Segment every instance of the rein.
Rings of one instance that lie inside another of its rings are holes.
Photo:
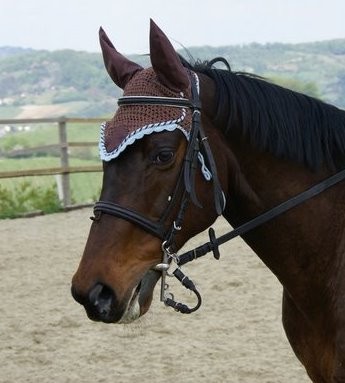
[[[164,254],[163,263],[157,265],[155,269],[163,272],[162,273],[161,300],[166,304],[173,307],[177,311],[184,313],[190,313],[197,310],[201,304],[201,295],[196,291],[194,283],[182,273],[180,267],[209,253],[212,252],[215,259],[220,260],[219,246],[237,237],[245,234],[297,206],[316,196],[342,181],[345,180],[345,168],[339,172],[322,181],[303,192],[278,205],[221,236],[217,238],[213,228],[211,227],[208,232],[210,241],[199,246],[180,255],[175,253],[171,254],[167,248],[162,247]],[[196,292],[198,299],[198,303],[193,309],[189,309],[185,304],[175,302],[173,295],[167,294],[168,286],[165,282],[165,275],[175,276],[186,288]],[[178,266],[172,274],[166,274],[172,261]]]
[[[201,207],[196,195],[195,186],[195,178],[199,154],[203,155],[210,170],[214,193],[214,203],[217,214],[221,215],[225,206],[225,199],[217,175],[217,170],[211,149],[202,128],[200,119],[201,105],[199,100],[197,79],[196,74],[192,82],[192,100],[184,98],[137,96],[128,96],[119,98],[118,106],[137,105],[158,105],[192,109],[192,126],[182,169],[168,206],[159,220],[154,221],[137,212],[108,201],[97,201],[94,207],[95,220],[99,219],[102,213],[109,214],[126,220],[137,225],[146,231],[162,240],[163,260],[152,269],[161,273],[161,290],[160,299],[167,305],[182,313],[191,313],[197,310],[201,305],[201,297],[194,284],[181,270],[181,266],[211,252],[218,261],[220,257],[219,246],[238,236],[243,235],[319,194],[345,179],[345,169],[324,180],[310,188],[227,233],[217,238],[213,228],[209,228],[209,241],[198,247],[179,255],[172,251],[174,247],[174,238],[177,232],[181,230],[185,212],[190,200],[197,206]],[[169,285],[165,282],[167,276],[174,276],[189,290],[196,294],[197,303],[192,309],[184,304],[175,301],[173,294],[168,292]],[[165,223],[179,199],[181,200],[179,211],[171,227],[167,230]],[[173,261],[178,266],[171,275],[168,271]]]
[[[278,205],[247,222],[241,225],[229,232],[217,238],[213,228],[209,228],[209,235],[210,241],[194,249],[174,257],[174,260],[179,267],[187,263],[205,255],[210,252],[213,252],[214,257],[218,260],[220,257],[219,246],[239,236],[241,236],[271,220],[293,208],[316,196],[344,180],[345,180],[345,168],[339,172],[322,181],[303,192]]]

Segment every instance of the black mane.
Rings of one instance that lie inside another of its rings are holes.
[[[345,168],[345,111],[303,94],[272,84],[257,76],[238,72],[232,72],[229,65],[227,70],[211,68],[217,59],[192,65],[182,58],[183,65],[194,71],[205,74],[215,81],[217,92],[216,96],[218,108],[215,123],[219,123],[220,116],[228,122],[223,128],[227,136],[234,134],[241,134],[249,139],[253,145],[276,156],[301,163],[315,170],[324,165],[331,169]]]

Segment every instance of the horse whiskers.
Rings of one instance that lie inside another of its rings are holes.
[[[118,323],[123,324],[131,323],[132,322],[138,318],[139,318],[140,314],[140,306],[138,301],[140,289],[141,287],[141,282],[139,282],[139,284],[133,289],[131,297],[128,302],[126,309],[123,315]]]

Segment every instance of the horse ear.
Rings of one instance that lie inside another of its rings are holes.
[[[117,51],[101,26],[99,33],[99,38],[103,56],[104,64],[108,73],[116,85],[123,89],[135,73],[143,69],[141,66],[129,60]]]
[[[171,90],[181,92],[179,91],[185,90],[190,86],[190,82],[187,73],[180,60],[175,50],[167,37],[151,18],[150,23],[150,53],[152,66],[160,81]]]

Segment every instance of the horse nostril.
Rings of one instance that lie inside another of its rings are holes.
[[[115,296],[112,290],[108,286],[98,283],[91,289],[88,296],[90,304],[93,306],[95,312],[100,320],[106,321],[110,317],[112,306]]]

